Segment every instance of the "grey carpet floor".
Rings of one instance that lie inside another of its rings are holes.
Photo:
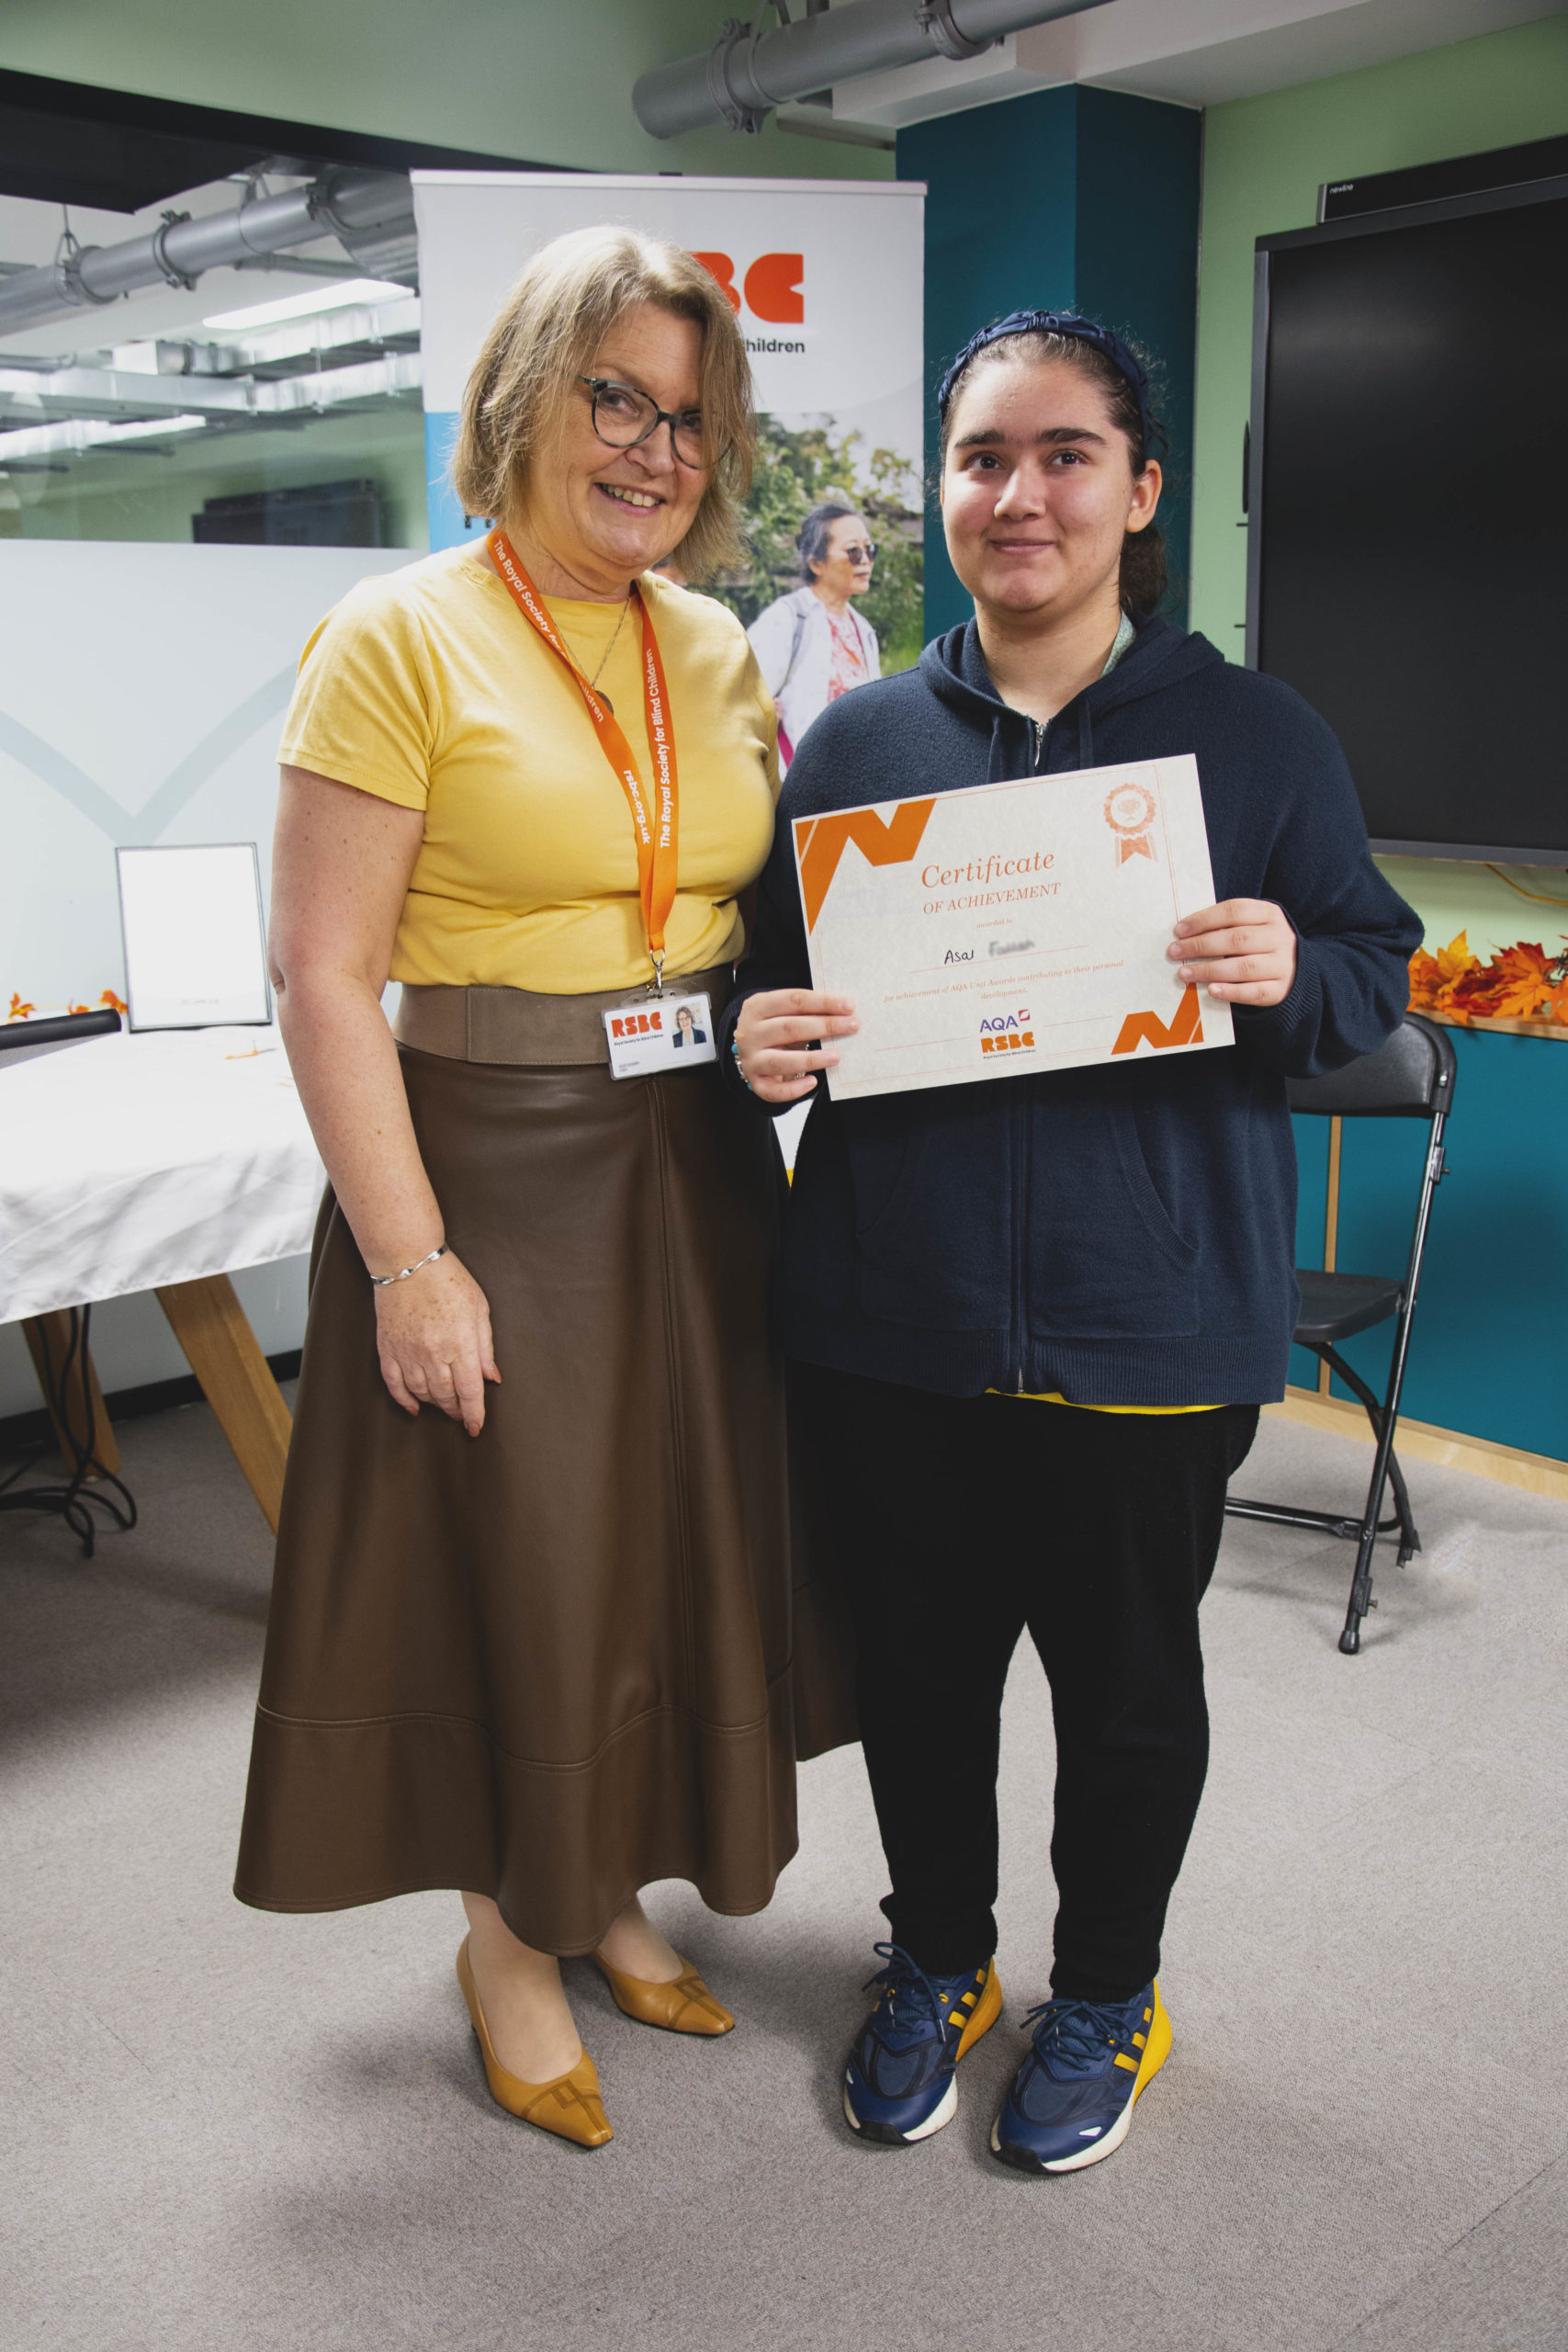
[[[0,1521],[4,1703],[0,2344],[100,2352],[481,2352],[502,2346],[649,2352],[1021,2346],[1035,2352],[1559,2352],[1568,2342],[1568,2058],[1561,2027],[1568,1804],[1568,1510],[1460,1474],[1411,1465],[1427,1554],[1404,1572],[1388,1565],[1361,1658],[1336,1652],[1350,1555],[1335,1543],[1232,1521],[1205,1620],[1215,1739],[1209,1793],[1172,1913],[1163,1979],[1176,2049],[1116,2158],[1070,2182],[1007,2173],[985,2151],[991,2114],[1021,2048],[1016,2022],[1043,1990],[1053,1900],[1045,1855],[1053,1749],[1044,1687],[1032,1654],[1016,1662],[1004,1726],[1002,1973],[1010,2015],[964,2064],[956,2123],[919,2151],[864,2149],[839,2120],[835,2064],[860,2010],[883,1873],[859,1751],[822,1758],[803,1772],[803,1847],[766,1915],[715,1919],[680,1885],[656,1889],[651,1906],[742,2019],[716,2044],[658,2035],[620,2018],[588,1966],[570,1968],[580,2022],[600,2065],[617,2138],[591,2156],[509,2121],[490,2104],[452,1973],[458,1905],[435,1894],[333,1917],[278,1918],[242,1909],[228,1893],[265,1602],[266,1532],[204,1407],[123,1431],[142,1524],[84,1565],[57,1524]],[[1355,1508],[1370,1455],[1353,1443],[1268,1423],[1244,1477],[1247,1491]]]

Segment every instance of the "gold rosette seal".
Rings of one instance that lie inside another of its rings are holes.
[[[1151,831],[1157,814],[1156,797],[1148,786],[1135,779],[1124,779],[1111,789],[1104,803],[1104,819],[1117,839],[1117,865],[1123,864],[1135,854],[1157,862]]]

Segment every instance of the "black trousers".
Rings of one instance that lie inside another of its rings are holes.
[[[1208,1724],[1197,1612],[1218,1553],[1226,1482],[1253,1443],[1258,1408],[1238,1405],[1194,1415],[1118,1416],[998,1396],[955,1398],[815,1368],[793,1367],[797,1436],[806,1442],[847,1587],[857,1635],[857,1691],[863,1746],[893,1889],[883,1902],[894,1939],[932,1973],[977,1968],[997,1946],[997,1783],[1001,1696],[1010,1657],[1026,1625],[1050,1682],[1058,1756],[1051,1860],[1058,1894],[1053,1991],[1106,2002],[1130,1998],[1156,1973],[1165,1913],[1194,1821],[1208,1764]]]

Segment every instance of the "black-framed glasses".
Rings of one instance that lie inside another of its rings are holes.
[[[877,552],[876,543],[869,540],[864,542],[848,543],[838,550],[854,565],[863,561],[870,565]]]
[[[633,447],[650,438],[661,424],[669,424],[673,453],[681,463],[694,469],[710,470],[721,454],[710,448],[701,411],[664,412],[645,393],[612,379],[585,376],[579,379],[590,390],[593,427],[598,437],[608,446],[618,448]]]

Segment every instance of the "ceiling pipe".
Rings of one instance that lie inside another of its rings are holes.
[[[1106,4],[1104,0],[855,0],[790,21],[785,0],[761,0],[755,23],[728,18],[711,52],[648,71],[634,85],[633,106],[643,129],[662,139],[720,122],[736,130],[758,131],[772,107],[858,77],[942,56],[958,61],[980,54],[1008,34]],[[781,22],[769,33],[761,29],[769,6],[776,6]]]
[[[352,252],[385,244],[389,251],[414,232],[411,183],[404,175],[337,171],[286,194],[248,198],[236,208],[194,219],[172,213],[150,234],[110,247],[83,246],[65,239],[54,262],[0,279],[0,335],[74,313],[85,306],[107,306],[130,292],[163,283],[187,289],[209,269],[270,254],[333,233]]]

